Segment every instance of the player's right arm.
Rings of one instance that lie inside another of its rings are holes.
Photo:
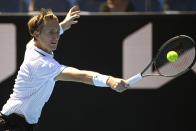
[[[118,92],[122,92],[126,90],[129,85],[128,82],[122,79],[113,77],[111,76],[107,77],[106,75],[102,75],[96,72],[84,70],[80,70],[72,67],[68,67],[64,69],[59,75],[55,77],[55,80],[68,81],[81,82],[86,84],[95,85],[96,87],[95,80],[94,81],[96,75],[97,76],[101,78],[105,79],[106,85],[107,86],[111,87],[112,89]]]

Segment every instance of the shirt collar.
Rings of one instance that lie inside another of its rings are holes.
[[[34,50],[40,54],[44,56],[46,56],[52,58],[54,57],[53,51],[52,54],[50,54],[44,51],[39,48],[37,48],[34,44]]]

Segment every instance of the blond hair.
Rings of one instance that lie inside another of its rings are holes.
[[[28,22],[28,27],[30,35],[33,36],[34,31],[42,32],[41,31],[43,27],[43,24],[45,21],[53,19],[58,21],[58,19],[56,15],[55,15],[51,9],[46,9],[42,8],[40,12],[32,17]]]

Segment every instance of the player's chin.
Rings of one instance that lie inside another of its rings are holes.
[[[57,44],[51,44],[50,48],[52,49],[50,50],[54,50],[53,51],[57,49]]]
[[[50,50],[54,51],[57,50],[55,49],[57,48],[54,48]]]

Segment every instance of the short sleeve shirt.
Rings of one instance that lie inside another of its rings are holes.
[[[34,45],[34,41],[31,41],[28,45],[26,49],[24,60],[21,66],[16,79],[15,78],[15,82],[13,92],[7,102],[3,107],[2,111],[0,112],[5,115],[9,115],[12,113],[16,113],[24,115],[26,120],[29,124],[33,124],[37,123],[41,114],[41,111],[44,105],[48,100],[51,95],[52,92],[56,81],[54,79],[57,75],[61,73],[62,71],[66,66],[60,64],[53,58],[53,54],[49,54],[40,49],[35,46]]]

